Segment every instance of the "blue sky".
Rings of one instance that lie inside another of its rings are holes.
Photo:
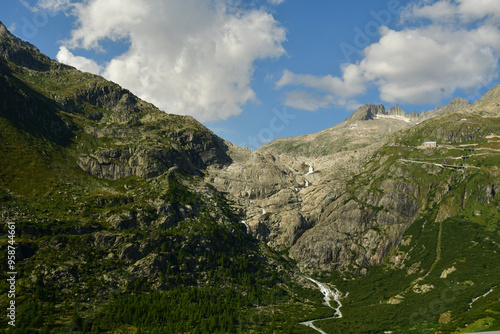
[[[263,0],[254,1],[215,0],[12,0],[0,5],[0,20],[17,36],[35,45],[48,56],[86,71],[97,73],[121,85],[167,112],[192,115],[222,137],[236,144],[254,149],[273,139],[316,132],[343,121],[360,105],[367,103],[383,104],[388,108],[397,104],[407,112],[428,110],[447,103],[454,97],[461,96],[473,102],[498,82],[498,63],[500,51],[500,3],[496,0],[361,0],[343,1]]]

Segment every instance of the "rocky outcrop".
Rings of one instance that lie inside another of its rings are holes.
[[[368,184],[354,190],[350,189],[349,181],[373,156],[374,148],[313,159],[293,158],[286,155],[275,156],[264,152],[254,152],[233,146],[228,152],[234,162],[221,170],[216,168],[210,169],[207,180],[220,190],[227,191],[245,214],[245,221],[251,234],[276,249],[289,249],[289,255],[297,260],[301,267],[308,268],[340,269],[353,265],[357,267],[381,264],[385,256],[399,244],[403,233],[419,212],[421,204],[416,200],[421,194],[420,187],[411,182],[404,182],[399,179],[399,170],[394,171],[395,179],[387,178],[374,189]]]
[[[387,115],[399,116],[403,117],[407,117],[406,111],[405,113],[399,106],[394,106],[387,111]]]
[[[28,68],[39,71],[47,71],[53,68],[62,68],[66,65],[59,64],[49,58],[41,53],[39,51],[36,47],[26,42],[21,41],[20,39],[12,35],[0,21],[0,59],[5,59]]]
[[[360,107],[350,116],[346,119],[347,122],[362,121],[373,119],[376,115],[381,114],[385,114],[386,110],[384,106],[382,105],[378,105],[368,104]]]
[[[471,106],[471,103],[465,99],[461,98],[455,98],[447,105],[445,105],[441,107],[437,107],[433,110],[425,112],[422,112],[421,116],[420,117],[420,121],[441,115],[460,110],[468,108]]]

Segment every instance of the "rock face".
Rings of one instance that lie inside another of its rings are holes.
[[[289,249],[289,255],[299,261],[299,265],[305,268],[339,269],[354,264],[360,267],[380,264],[384,258],[400,241],[403,233],[420,210],[420,203],[416,200],[421,191],[416,184],[390,180],[386,181],[379,185],[380,192],[371,192],[368,186],[353,190],[347,180],[362,169],[363,165],[372,157],[373,152],[365,150],[355,153],[351,152],[348,156],[344,153],[321,159],[311,159],[306,162],[314,167],[314,172],[309,174],[303,166],[306,161],[281,155],[277,157],[267,154],[245,151],[234,147],[229,152],[234,162],[223,170],[209,169],[209,176],[207,180],[220,189],[225,189],[244,211],[252,235],[278,249]]]
[[[98,76],[80,72],[71,67],[57,63],[39,52],[35,47],[16,38],[0,22],[0,89],[6,97],[2,102],[2,116],[25,128],[30,132],[41,132],[42,135],[67,146],[71,145],[78,165],[86,172],[96,177],[114,180],[131,176],[147,178],[157,177],[174,167],[190,174],[202,174],[202,170],[212,164],[220,166],[230,162],[225,142],[190,116],[168,115],[152,105],[141,100],[129,91]],[[21,84],[6,62],[10,62],[22,67],[26,75],[22,77],[29,85]],[[13,96],[9,89],[13,85],[20,85],[20,96]],[[36,86],[39,91],[34,91],[30,86]]]
[[[227,147],[223,140],[218,137],[191,117],[166,114],[140,100],[128,91],[108,82],[96,82],[90,90],[78,90],[58,101],[64,109],[73,112],[84,113],[83,107],[89,104],[112,112],[107,115],[98,115],[94,112],[87,115],[88,120],[83,129],[84,133],[94,144],[88,150],[83,149],[78,157],[78,164],[88,173],[98,177],[112,179],[124,178],[132,175],[148,178],[159,176],[172,167],[178,167],[190,173],[199,174],[201,170],[212,164],[222,165],[230,161],[226,153]]]
[[[462,113],[471,108],[471,104],[462,99],[455,99],[448,105],[420,115],[416,113],[407,114],[397,106],[386,111],[385,106],[367,105],[362,107],[344,122],[317,134],[278,140],[254,152],[233,146],[228,152],[233,162],[222,169],[209,168],[207,180],[221,190],[227,191],[245,214],[252,235],[277,249],[288,249],[289,255],[298,261],[299,266],[305,269],[343,269],[350,268],[356,272],[362,272],[366,266],[380,265],[384,260],[400,244],[404,231],[429,207],[437,205],[451,189],[450,183],[432,180],[439,172],[434,165],[426,165],[422,167],[426,176],[416,179],[412,177],[412,166],[396,163],[397,159],[384,153],[384,147],[391,147],[395,138],[416,137],[415,132],[426,135],[427,130],[447,132],[455,126],[458,109]],[[494,186],[486,187],[479,193],[491,195],[484,197],[485,203],[491,203]],[[330,148],[328,155],[314,154],[338,143],[338,147]],[[284,148],[281,143],[296,145],[297,149],[293,151]],[[458,123],[462,132],[467,131],[468,125]],[[435,221],[442,221],[446,217],[438,214]],[[475,129],[478,137],[487,135]],[[337,141],[337,137],[342,137],[343,146]],[[407,129],[399,134],[394,130]],[[414,149],[400,148],[401,152]],[[446,126],[440,127],[439,121]]]
[[[216,137],[208,138],[187,133],[170,133],[161,137],[156,133],[152,133],[150,138],[158,137],[156,144],[149,141],[145,133],[137,132],[126,136],[118,136],[114,146],[110,146],[108,142],[105,146],[96,147],[89,152],[80,153],[77,161],[80,167],[88,173],[95,176],[114,180],[128,177],[133,175],[145,178],[157,177],[171,168],[176,167],[193,174],[199,174],[201,170],[211,164],[222,165],[230,161],[225,152],[227,148],[223,141]],[[101,134],[99,129],[92,134],[98,138]],[[125,144],[134,141],[133,146]]]
[[[378,105],[368,104],[360,107],[350,116],[346,119],[347,122],[358,121],[364,121],[372,119],[377,115],[380,114],[386,114],[386,110],[384,106],[382,105]]]
[[[421,115],[420,119],[422,120],[434,117],[436,116],[464,109],[471,107],[471,103],[465,99],[461,98],[454,98],[449,104],[441,107],[437,107],[433,110],[427,112],[423,112]]]
[[[404,218],[415,215],[419,205],[414,202],[407,203],[407,197],[389,193],[384,196],[363,198],[366,204],[359,203],[350,196],[347,182],[348,176],[360,171],[362,167],[372,156],[374,150],[365,148],[355,152],[339,153],[318,159],[294,158],[284,155],[276,156],[263,151],[254,152],[231,145],[228,152],[233,162],[222,169],[209,167],[206,180],[221,190],[227,191],[245,214],[250,233],[277,249],[290,249],[290,255],[299,261],[302,267],[344,268],[354,261],[360,265],[370,265],[379,264],[387,253],[398,241],[406,225]],[[384,204],[393,205],[400,213],[377,212],[370,208]],[[382,225],[387,225],[382,231],[376,228]],[[395,205],[393,200],[399,200]]]
[[[4,25],[0,21],[0,58],[8,59],[22,66],[42,71],[46,71],[56,67],[61,68],[66,66],[50,60],[47,56],[46,56],[39,52],[39,50],[34,46],[28,43],[23,42],[19,39],[11,34]]]

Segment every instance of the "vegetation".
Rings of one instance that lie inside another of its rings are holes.
[[[315,333],[300,321],[331,317],[333,311],[322,303],[324,298],[318,289],[309,289],[301,278],[295,262],[247,234],[240,209],[222,193],[202,180],[204,165],[228,163],[223,143],[193,118],[166,114],[114,84],[52,61],[26,45],[0,35],[0,44],[23,53],[19,61],[0,58],[0,213],[2,220],[16,222],[16,327],[8,326],[6,317],[0,317],[0,333]],[[392,210],[393,202],[383,206],[369,205],[367,198],[384,195],[386,184],[393,184],[398,194],[417,204],[417,220],[409,222],[401,244],[387,256],[382,266],[369,267],[354,263],[342,271],[315,273],[319,281],[331,283],[350,295],[342,300],[344,318],[316,321],[327,333],[422,333],[500,330],[500,228],[498,168],[500,147],[496,135],[500,135],[500,119],[492,116],[486,99],[477,105],[482,110],[465,116],[454,112],[422,123],[391,138],[392,146],[382,147],[360,173],[347,183],[348,201],[353,200],[374,213]],[[8,308],[7,256],[0,257],[0,308]],[[0,250],[7,255],[7,225],[0,225]],[[305,148],[289,140],[282,149],[295,153]],[[418,148],[425,140],[437,140],[437,150]],[[326,155],[332,149],[324,139],[319,150]],[[372,227],[374,233],[385,233],[384,226]]]
[[[431,125],[423,123],[421,127],[402,132],[398,136],[409,146],[387,146],[381,149],[367,165],[364,171],[349,182],[348,190],[354,200],[368,186],[373,196],[384,193],[383,184],[389,181],[405,185],[404,194],[412,193],[420,203],[421,211],[417,220],[410,225],[403,236],[404,242],[387,257],[385,264],[379,267],[367,267],[366,275],[327,273],[319,273],[318,279],[334,284],[342,291],[350,293],[343,303],[343,318],[320,321],[314,324],[329,333],[371,333],[389,331],[396,333],[457,333],[500,329],[500,291],[498,287],[500,273],[497,265],[500,260],[500,233],[499,198],[495,195],[498,184],[497,162],[499,145],[495,138],[485,138],[487,134],[498,130],[498,124],[488,120],[488,125],[484,124],[485,130],[480,138],[472,138],[458,143],[440,144],[436,150],[417,148]],[[444,126],[440,131],[445,132],[449,129]],[[466,166],[457,170],[452,166]],[[381,210],[372,206],[370,210]]]
[[[93,75],[83,73],[41,58],[46,64],[43,72],[0,60],[0,94],[3,104],[0,110],[0,133],[2,144],[0,151],[0,210],[3,220],[16,222],[16,328],[8,326],[5,316],[0,319],[0,332],[17,333],[151,333],[182,332],[205,333],[294,331],[300,321],[326,314],[319,291],[301,288],[292,277],[294,268],[281,256],[247,234],[239,212],[224,195],[202,181],[197,167],[204,167],[198,154],[200,144],[208,150],[217,148],[216,137],[192,118],[165,114],[119,87]],[[108,152],[99,159],[127,171],[133,155],[123,159],[123,147],[144,153],[142,166],[154,166],[143,174],[106,178],[81,169],[81,157]],[[1,257],[0,307],[7,308],[7,258]],[[0,238],[0,249],[6,252],[7,238]],[[2,236],[8,230],[2,223]]]

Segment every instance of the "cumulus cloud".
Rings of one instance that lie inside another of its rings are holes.
[[[78,69],[85,72],[89,72],[95,74],[99,74],[102,69],[96,62],[90,59],[80,56],[76,56],[72,53],[66,47],[62,46],[59,51],[56,57],[59,62],[73,66]]]
[[[282,4],[285,0],[268,0],[269,3],[274,5],[278,5]]]
[[[359,66],[366,79],[375,83],[379,88],[382,100],[390,102],[427,103],[438,103],[442,97],[449,97],[458,89],[468,89],[484,85],[492,80],[491,74],[498,72],[498,53],[500,49],[500,32],[497,28],[484,27],[474,30],[454,30],[441,27],[431,27],[423,29],[406,29],[402,31],[385,30],[379,42],[368,47],[365,51],[365,57]]]
[[[335,105],[338,98],[349,98],[362,94],[369,85],[378,88],[382,100],[392,103],[438,103],[441,99],[451,97],[456,90],[460,89],[472,91],[486,85],[497,77],[500,48],[500,7],[495,0],[462,0],[452,1],[425,1],[408,7],[403,11],[402,20],[419,23],[414,27],[409,26],[400,30],[393,30],[386,27],[381,27],[379,41],[368,46],[362,52],[363,59],[355,64],[342,65],[343,78],[328,75],[322,77],[300,74],[296,74],[286,71],[276,84],[277,88],[293,85],[315,89],[319,94],[317,103],[312,102],[312,94],[304,95],[298,89],[297,94],[287,93],[285,101],[291,106],[307,110]],[[424,25],[421,19],[429,19],[432,23]]]
[[[285,94],[285,98],[284,101],[285,105],[298,109],[310,111],[314,111],[320,108],[325,108],[332,104],[337,104],[334,97],[331,95],[323,95],[323,96],[315,94],[302,90],[295,90]]]
[[[413,20],[419,18],[426,18],[430,19],[434,21],[440,20],[442,22],[447,22],[455,20],[458,13],[458,8],[453,4],[449,1],[440,1],[429,5],[415,4],[406,8],[402,15],[402,19]]]
[[[313,93],[300,89],[290,91],[285,94],[284,104],[288,106],[303,110],[312,111],[322,108],[326,108],[334,105],[339,106],[343,106],[350,109],[359,104],[348,100],[353,96],[361,94],[365,91],[365,84],[357,66],[351,64],[344,67],[344,74],[342,78],[334,77],[330,75],[322,76],[295,74],[287,70],[284,71],[280,80],[275,83],[275,87],[279,89],[288,86],[297,86],[314,89],[319,93]]]
[[[350,97],[364,92],[365,88],[364,83],[360,75],[358,67],[352,64],[345,67],[343,71],[343,78],[334,77],[330,75],[325,76],[303,75],[295,74],[287,70],[284,71],[280,80],[276,83],[276,87],[279,88],[289,85],[300,85],[306,87],[313,88],[319,91],[342,97]]]
[[[271,14],[262,9],[241,9],[227,1],[193,0],[90,0],[72,5],[72,13],[78,17],[77,28],[73,29],[71,39],[64,43],[67,48],[80,48],[102,50],[102,42],[107,40],[116,41],[125,40],[131,44],[128,51],[105,64],[102,73],[105,77],[122,85],[144,99],[153,103],[166,112],[192,115],[203,121],[222,119],[239,114],[243,105],[258,100],[251,86],[251,81],[254,70],[254,62],[259,59],[277,58],[286,53],[282,45],[286,38],[285,31]],[[61,51],[61,62],[64,57],[75,62],[63,47]]]

